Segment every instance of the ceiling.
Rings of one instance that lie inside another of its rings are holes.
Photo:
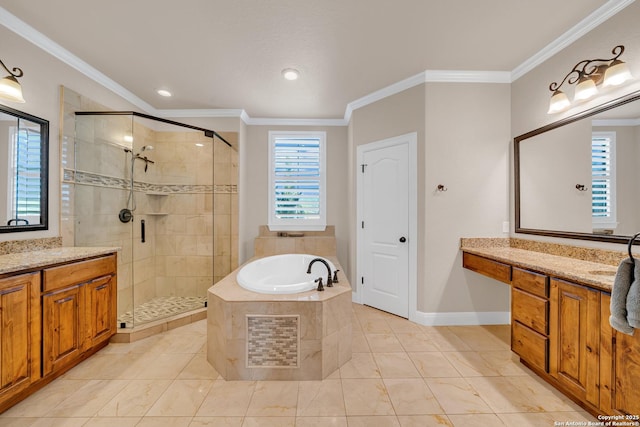
[[[390,85],[429,70],[500,71],[512,72],[603,5],[607,8],[620,0],[395,0],[65,0],[0,0],[1,7],[126,89],[155,109],[242,109],[251,117],[267,118],[330,119],[342,118],[348,104]],[[293,82],[282,79],[281,70],[289,67],[298,69],[302,76]],[[171,98],[161,98],[155,91],[161,87],[174,93]]]

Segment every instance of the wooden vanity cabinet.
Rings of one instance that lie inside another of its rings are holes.
[[[610,295],[602,292],[601,299],[601,344],[600,367],[600,382],[601,386],[600,399],[600,407],[604,413],[620,415],[640,415],[640,334],[637,330],[632,336],[614,330],[609,324],[610,306]]]
[[[116,291],[115,278],[116,264],[115,255],[101,258],[73,263],[43,270],[43,288],[45,292],[42,297],[43,307],[43,374],[47,375],[75,363],[83,353],[106,341],[115,333],[116,323]]]
[[[512,284],[511,313],[512,317],[511,330],[511,349],[520,356],[521,360],[543,372],[548,372],[549,339],[548,335],[549,329],[548,317],[549,313],[549,302],[548,298],[549,284],[549,278],[542,274],[513,267],[512,276]]]
[[[17,272],[0,279],[0,413],[34,392],[104,346],[116,331],[117,301],[116,254],[49,267],[26,273]]]
[[[35,272],[0,279],[0,405],[27,388],[41,378],[40,365],[41,320],[40,293],[40,272]]]
[[[559,385],[581,401],[586,402],[597,408],[599,404],[599,397],[600,381],[599,374],[600,362],[599,358],[600,350],[600,291],[565,281],[552,278],[550,282],[550,305],[551,309],[549,320],[550,329],[549,374],[557,381]]]
[[[463,267],[502,282],[509,284],[511,283],[511,266],[500,262],[465,252],[463,255]]]

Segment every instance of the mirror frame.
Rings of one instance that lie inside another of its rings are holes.
[[[41,160],[40,183],[41,187],[40,200],[41,211],[39,224],[20,225],[10,226],[0,225],[0,233],[7,233],[31,231],[44,230],[48,230],[48,201],[49,145],[49,121],[6,106],[0,103],[0,111],[18,118],[27,120],[40,125],[41,131]]]
[[[520,142],[527,139],[552,130],[575,122],[640,99],[640,90],[584,111],[549,124],[521,135],[514,138],[514,161],[515,233],[539,235],[545,236],[585,240],[598,241],[614,243],[628,243],[632,236],[614,235],[606,235],[587,233],[572,232],[557,230],[550,230],[526,228],[522,228],[521,224],[520,163]],[[640,244],[637,240],[634,244]]]

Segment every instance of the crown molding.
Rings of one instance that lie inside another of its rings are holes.
[[[428,70],[424,72],[425,78],[425,82],[443,82],[466,83],[492,83],[507,84],[511,83],[511,72],[505,71],[477,71],[455,70]]]
[[[511,73],[511,80],[512,82],[518,79],[577,40],[634,2],[636,0],[610,0],[593,12],[573,27],[528,59],[514,69]]]
[[[7,11],[6,9],[0,7],[0,24],[51,55],[70,66],[111,91],[115,93],[139,108],[151,114],[157,115],[157,110],[149,104],[113,80],[67,50],[37,30]]]
[[[347,104],[343,119],[252,118],[242,109],[190,109],[158,110],[128,90],[6,10],[0,6],[0,24],[60,60],[149,114],[164,117],[238,117],[247,125],[316,126],[346,126],[350,121],[353,111],[421,84],[430,82],[475,83],[511,83],[554,55],[635,1],[636,0],[610,0],[558,38],[510,72],[504,71],[427,70],[378,90]]]
[[[349,122],[353,111],[416,86],[426,83],[433,82],[474,83],[511,83],[511,73],[502,71],[477,71],[455,70],[427,70],[381,89],[347,104],[344,120],[347,124]]]

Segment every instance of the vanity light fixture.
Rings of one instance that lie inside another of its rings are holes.
[[[282,70],[282,76],[286,79],[291,81],[296,80],[298,79],[300,74],[298,70],[291,68],[287,68]]]
[[[19,103],[25,103],[25,99],[23,98],[21,86],[17,79],[23,76],[23,71],[19,68],[15,67],[11,70],[8,69],[4,63],[0,59],[0,65],[10,74],[0,80],[0,98]]]
[[[598,86],[602,85],[603,87],[616,86],[624,83],[633,78],[626,63],[618,59],[626,48],[622,45],[618,45],[612,49],[613,58],[605,59],[589,59],[578,62],[568,74],[564,78],[560,84],[553,82],[549,85],[549,89],[552,93],[548,114],[558,113],[567,109],[571,104],[570,100],[564,92],[559,90],[565,82],[570,85],[576,84],[574,91],[574,101],[578,102],[590,99],[598,93]]]

